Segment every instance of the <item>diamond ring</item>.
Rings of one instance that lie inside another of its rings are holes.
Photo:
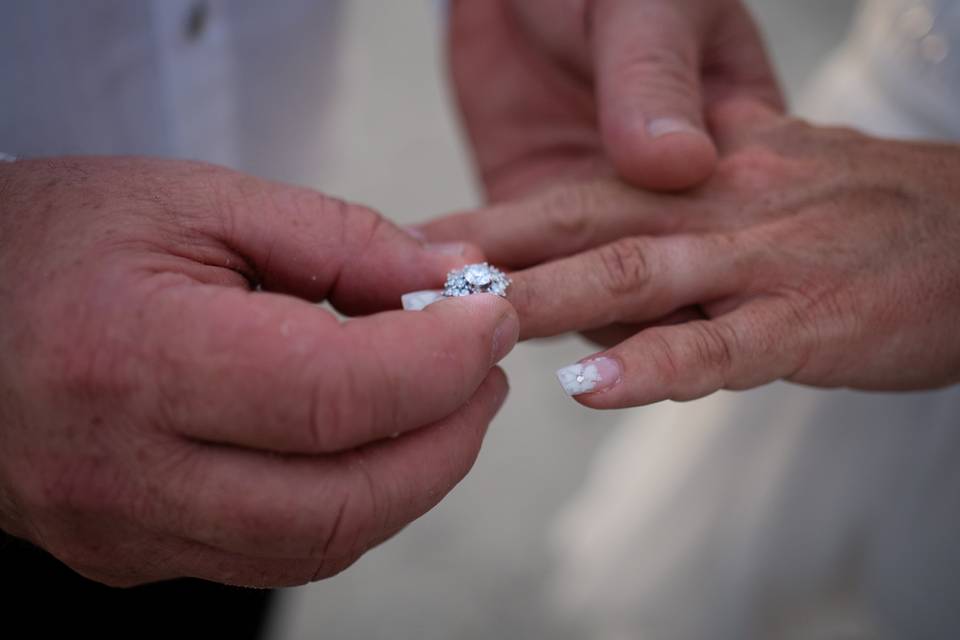
[[[443,291],[443,297],[460,297],[478,293],[490,293],[502,297],[506,297],[507,290],[511,283],[510,278],[503,272],[487,263],[470,264],[458,270],[449,271]]]

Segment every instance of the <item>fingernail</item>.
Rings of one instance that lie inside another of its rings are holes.
[[[402,309],[410,311],[418,311],[422,310],[433,303],[443,299],[442,291],[438,290],[427,290],[408,293],[401,297]]]
[[[425,249],[429,252],[441,255],[456,256],[460,256],[464,255],[466,246],[462,243],[429,243],[425,245]]]
[[[556,373],[558,379],[565,392],[572,397],[593,392],[602,391],[611,387],[620,381],[622,374],[619,363],[612,358],[603,357],[589,360],[559,369]]]
[[[703,135],[703,131],[688,121],[684,119],[672,117],[661,117],[648,122],[647,129],[650,136],[654,139],[677,133],[693,133]]]
[[[508,313],[503,316],[500,321],[493,334],[491,351],[492,351],[492,364],[496,364],[509,354],[517,342],[519,337],[519,325],[517,317],[514,313]]]
[[[422,243],[426,243],[427,239],[426,235],[420,230],[414,227],[402,227],[405,232],[416,240]]]

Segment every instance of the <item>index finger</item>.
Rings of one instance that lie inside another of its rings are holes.
[[[418,228],[432,241],[440,242],[468,240],[481,248],[487,260],[507,268],[523,268],[599,246],[626,236],[639,235],[658,235],[674,231],[688,222],[689,207],[686,200],[676,196],[655,194],[637,190],[617,180],[605,179],[568,184],[552,188],[538,195],[473,211],[457,213],[430,221]]]
[[[484,295],[444,301],[421,313],[389,312],[341,323],[324,310],[292,297],[205,286],[184,286],[154,295],[147,313],[151,320],[143,350],[160,391],[150,396],[166,399],[160,413],[171,428],[191,438],[281,452],[320,453],[339,451],[412,430],[448,416],[471,397],[494,364],[511,349],[518,335],[518,321],[512,306],[496,296]]]

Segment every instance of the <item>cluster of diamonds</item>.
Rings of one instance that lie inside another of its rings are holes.
[[[447,297],[458,297],[470,295],[476,293],[490,293],[504,297],[511,282],[510,278],[500,270],[485,263],[468,265],[460,269],[449,272],[444,287],[443,295]]]

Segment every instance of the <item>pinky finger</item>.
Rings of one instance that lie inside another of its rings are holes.
[[[721,389],[740,390],[756,387],[791,375],[803,365],[807,342],[801,328],[776,320],[769,313],[744,307],[721,317],[647,329],[607,351],[560,370],[557,375],[564,389],[581,403],[592,408],[607,409],[646,405],[665,400],[687,401],[703,397]]]

